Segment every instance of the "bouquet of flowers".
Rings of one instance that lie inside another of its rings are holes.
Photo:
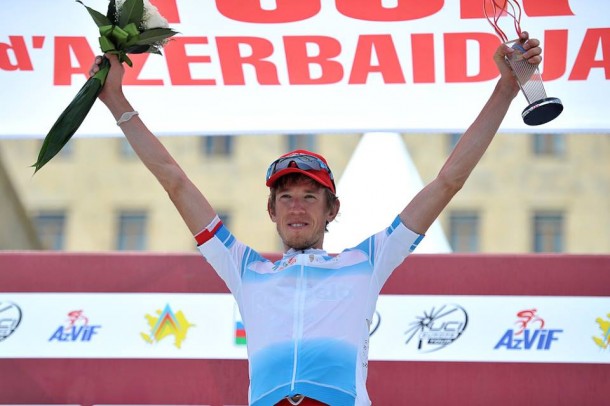
[[[110,0],[107,11],[105,15],[84,5],[80,0],[75,0],[79,3],[83,4],[98,27],[100,34],[99,43],[103,53],[116,54],[121,61],[132,67],[132,62],[127,54],[152,53],[161,54],[161,50],[168,41],[177,32],[168,27],[168,21],[158,13],[158,9],[147,0]],[[111,66],[107,59],[103,58],[99,71],[93,76],[88,79],[72,101],[59,117],[45,138],[39,153],[37,162],[33,165],[36,173],[62,149],[78,129],[86,117],[102,89]]]

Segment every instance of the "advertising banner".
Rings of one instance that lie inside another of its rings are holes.
[[[219,0],[213,1],[151,0],[179,34],[163,49],[163,55],[133,55],[133,68],[127,68],[124,91],[149,127],[158,135],[241,134],[396,131],[403,132],[461,132],[474,120],[492,90],[499,74],[491,58],[500,41],[485,17],[482,0],[428,1],[402,0]],[[0,85],[3,95],[0,107],[0,137],[43,137],[84,83],[95,55],[100,54],[98,29],[84,7],[73,1],[22,0],[4,3],[0,15]],[[610,128],[606,97],[610,89],[610,2],[577,0],[522,0],[523,12],[520,26],[542,42],[544,55],[541,71],[547,96],[560,98],[566,109],[555,121],[535,128],[536,132],[607,132]],[[120,134],[112,116],[97,102],[76,136],[110,136]],[[529,105],[521,93],[515,100],[501,130],[508,132],[531,132],[535,130],[522,122],[521,111]],[[510,16],[504,16],[499,22],[509,37],[517,37]],[[85,0],[85,5],[106,14],[107,0]]]
[[[248,404],[249,369],[246,354],[247,337],[239,310],[223,282],[199,254],[8,252],[0,253],[0,404],[141,405],[186,405],[235,406]],[[601,405],[607,403],[607,380],[610,364],[610,256],[589,255],[439,255],[417,254],[399,266],[383,288],[370,324],[369,357],[367,387],[374,405],[492,404],[496,405],[531,404]],[[269,254],[269,259],[280,259],[278,254]]]
[[[247,337],[235,302],[230,294],[154,294],[17,293],[0,294],[0,358],[59,358],[246,359]],[[381,295],[370,329],[370,359],[388,361],[425,361],[595,363],[610,364],[610,298],[591,297],[475,296]]]

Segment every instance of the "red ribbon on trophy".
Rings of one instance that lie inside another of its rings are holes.
[[[483,0],[484,11],[486,18],[502,41],[516,50],[511,56],[506,58],[515,75],[521,89],[529,105],[523,110],[522,115],[525,124],[533,126],[544,124],[553,120],[564,110],[560,99],[547,96],[538,67],[527,62],[522,56],[525,51],[520,40],[521,30],[521,7],[517,0]],[[510,41],[499,25],[500,18],[505,15],[511,16],[518,39]]]

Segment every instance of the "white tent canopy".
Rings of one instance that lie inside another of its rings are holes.
[[[370,235],[387,227],[403,208],[424,186],[421,178],[400,135],[396,133],[367,133],[361,139],[337,185],[337,194],[342,202],[338,218],[328,225],[329,231],[325,238],[325,249],[330,252],[340,252],[343,248],[355,246]],[[415,253],[448,253],[452,250],[437,220],[427,233]]]

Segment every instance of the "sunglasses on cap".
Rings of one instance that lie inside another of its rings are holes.
[[[311,155],[299,154],[285,156],[279,158],[270,165],[267,172],[266,179],[267,181],[278,172],[288,168],[294,167],[306,171],[324,171],[328,173],[330,180],[334,182],[334,177],[328,165],[320,159]]]
[[[329,175],[330,179],[334,180],[332,173],[327,164],[320,159],[310,155],[297,154],[279,158],[271,164],[267,171],[266,180],[269,180],[273,175],[282,170],[292,167],[296,167],[302,170],[309,171],[326,171]]]

